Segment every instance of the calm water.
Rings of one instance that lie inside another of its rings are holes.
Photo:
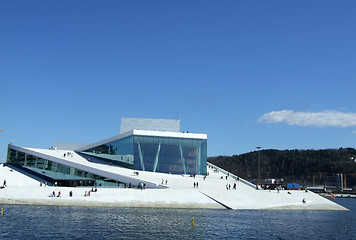
[[[242,239],[356,239],[356,199],[339,199],[335,200],[352,211],[292,211],[276,210],[272,211],[258,210],[201,210],[179,209],[118,208],[82,207],[31,206],[0,205],[4,210],[4,214],[0,218],[0,239],[24,239],[28,240],[37,239],[116,239]],[[194,227],[192,227],[192,218],[194,218]]]

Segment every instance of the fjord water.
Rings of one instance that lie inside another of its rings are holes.
[[[4,209],[3,214],[0,218],[0,239],[24,239],[28,240],[41,239],[228,239],[356,239],[356,199],[335,199],[336,202],[350,209],[349,211],[262,210],[218,210],[196,209],[167,209],[143,208],[80,207],[46,206],[12,205],[0,205]],[[194,226],[191,225],[194,217]]]

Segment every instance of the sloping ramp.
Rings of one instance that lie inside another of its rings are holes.
[[[200,190],[201,193],[214,201],[221,205],[227,209],[232,210],[232,208],[217,200],[201,191]]]

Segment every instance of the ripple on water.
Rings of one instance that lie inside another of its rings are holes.
[[[28,240],[37,239],[146,239],[223,239],[231,238],[236,239],[352,239],[356,234],[356,200],[337,200],[351,211],[297,211],[275,210],[216,210],[194,209],[170,209],[136,208],[83,207],[35,206],[11,205],[3,205],[4,215],[0,217],[0,239],[24,239]],[[192,227],[192,218],[194,218],[194,227]]]

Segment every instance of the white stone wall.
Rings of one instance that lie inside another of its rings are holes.
[[[141,130],[163,131],[172,132],[179,132],[180,130],[180,120],[170,119],[155,119],[135,118],[122,118],[121,121],[121,126],[120,133],[123,133],[134,129]]]

